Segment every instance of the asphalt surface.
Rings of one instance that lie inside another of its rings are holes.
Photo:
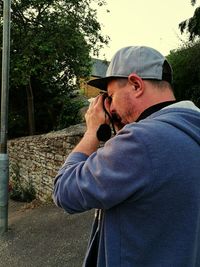
[[[0,267],[77,267],[81,267],[87,246],[93,218],[94,211],[91,211],[74,215],[70,215],[66,213],[61,209],[57,207],[52,203],[48,204],[42,204],[36,201],[30,204],[9,201],[9,229],[0,239]]]

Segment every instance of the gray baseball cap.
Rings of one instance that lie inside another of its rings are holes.
[[[161,53],[154,49],[146,46],[129,46],[121,49],[113,56],[107,70],[105,77],[100,78],[89,81],[87,84],[105,91],[107,90],[107,85],[109,81],[115,78],[127,78],[131,73],[135,73],[143,79],[152,80],[164,80],[172,84],[172,69],[169,63],[165,57]]]

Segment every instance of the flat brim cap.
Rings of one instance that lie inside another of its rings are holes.
[[[154,49],[149,47],[143,46],[128,46],[130,47],[125,47],[121,49],[113,56],[106,72],[106,76],[101,78],[90,80],[88,83],[88,85],[98,88],[106,92],[109,81],[116,78],[127,78],[131,73],[135,73],[143,79],[158,80],[165,80],[172,84],[172,69],[170,65],[166,59],[161,53]]]
[[[106,77],[94,79],[87,82],[88,85],[98,88],[104,91],[107,91],[107,87],[109,82],[113,79],[120,78],[127,78],[127,76],[108,76],[110,77]]]

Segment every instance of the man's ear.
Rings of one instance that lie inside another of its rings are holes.
[[[142,95],[144,91],[144,83],[142,79],[136,74],[135,73],[131,73],[128,77],[128,79],[129,83],[133,86],[133,91],[134,89],[137,97],[138,97]]]

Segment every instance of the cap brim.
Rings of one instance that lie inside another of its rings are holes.
[[[108,76],[110,77],[99,78],[91,80],[86,83],[91,86],[92,86],[104,91],[107,91],[107,87],[109,82],[115,78],[115,79],[118,78],[127,78],[127,76]]]
[[[103,77],[105,78],[100,78],[91,80],[88,82],[86,83],[89,85],[100,89],[104,91],[107,91],[107,87],[108,83],[112,78],[113,77]]]

